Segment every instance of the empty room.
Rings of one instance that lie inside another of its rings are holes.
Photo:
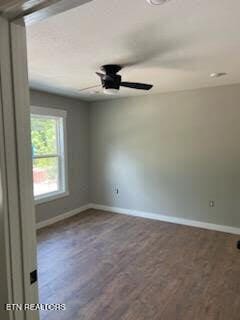
[[[4,138],[0,143],[6,155],[1,160],[6,169],[6,199],[9,215],[9,264],[13,264],[18,254],[22,267],[12,268],[12,287],[17,293],[17,269],[23,276],[25,297],[22,301],[15,292],[10,303],[5,299],[5,315],[13,311],[16,320],[205,320],[240,320],[240,70],[239,55],[240,2],[235,0],[194,1],[190,0],[105,0],[67,1],[49,1],[46,7],[41,4],[25,4],[26,15],[24,24],[17,24],[17,30],[25,25],[26,61],[28,72],[25,94],[21,94],[20,67],[16,65],[17,54],[22,42],[15,39],[10,27],[10,39],[16,46],[10,44],[13,99],[13,126],[7,125],[9,117],[5,96],[7,86],[2,85],[2,123],[0,129]],[[16,193],[13,185],[14,173],[11,166],[7,127],[15,132],[12,136],[16,162]],[[10,201],[13,192],[19,195],[19,223],[13,217],[11,210],[17,210],[17,202]],[[17,252],[14,242],[19,235],[21,250]],[[3,79],[4,64],[0,64],[0,75]],[[7,12],[7,18],[13,11],[12,6]],[[18,103],[25,105],[23,113]],[[25,125],[19,125],[25,116]],[[22,227],[16,232],[18,224]]]

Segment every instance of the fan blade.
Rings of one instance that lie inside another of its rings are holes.
[[[80,92],[92,89],[99,87],[101,87],[101,85],[94,85],[96,86],[92,86],[81,89],[77,90]]]
[[[153,86],[154,85],[140,83],[128,82],[121,82],[120,86],[121,86],[134,89],[145,90],[150,90]]]
[[[97,72],[95,73],[101,78],[102,78],[106,75],[105,74]]]

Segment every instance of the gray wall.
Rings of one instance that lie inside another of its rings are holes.
[[[240,226],[240,85],[229,86],[174,93],[123,99],[92,103],[90,113],[91,201],[99,204],[145,211],[225,225]],[[216,200],[215,208],[209,208],[209,200]],[[115,187],[119,188],[119,196],[114,191]]]
[[[89,132],[89,113],[88,104],[75,99],[66,98],[61,96],[35,91],[31,91],[31,105],[67,110],[67,140],[69,176],[69,187],[70,195],[67,197],[59,199],[42,204],[36,206],[36,210],[37,222],[49,219],[62,213],[81,207],[89,202]]]

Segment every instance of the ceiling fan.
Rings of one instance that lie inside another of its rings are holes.
[[[104,73],[96,72],[96,74],[100,77],[103,90],[104,94],[115,94],[119,92],[120,88],[121,87],[125,87],[133,89],[144,90],[148,90],[152,89],[153,85],[141,83],[130,82],[126,82],[122,81],[122,77],[118,73],[123,67],[119,65],[109,64],[110,65],[105,65],[100,68]],[[93,88],[97,87],[99,86],[92,86],[94,87],[85,88],[79,91],[82,91]]]

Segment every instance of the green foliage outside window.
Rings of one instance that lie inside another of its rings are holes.
[[[32,153],[33,157],[36,156],[41,156],[57,154],[57,120],[54,119],[37,116],[32,115],[31,120],[31,131],[32,149]],[[44,158],[39,161],[34,161],[34,168],[37,162],[37,168],[46,168],[50,169],[53,165],[53,158]]]

